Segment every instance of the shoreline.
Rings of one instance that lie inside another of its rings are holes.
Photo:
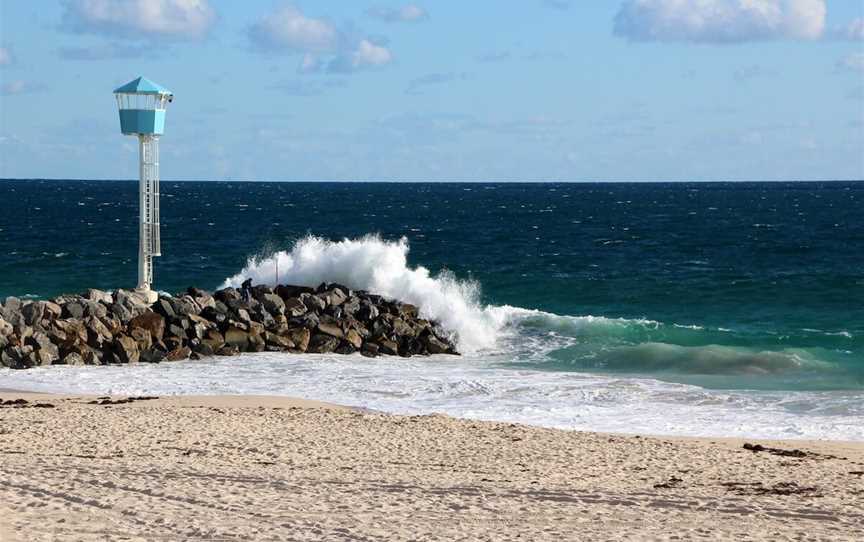
[[[755,451],[742,448],[743,439],[631,436],[561,430],[453,418],[442,415],[403,416],[359,411],[335,405],[278,397],[242,396],[174,396],[125,400],[120,396],[105,397],[2,393],[0,411],[0,540],[281,539],[475,539],[667,539],[795,539],[801,537],[851,541],[864,536],[864,514],[859,507],[864,488],[864,443],[745,440],[766,447]],[[29,403],[7,403],[22,398]]]
[[[687,436],[656,433],[630,433],[556,428],[515,422],[487,420],[467,417],[461,417],[439,412],[412,415],[395,413],[363,407],[289,396],[274,395],[223,394],[185,395],[160,395],[148,400],[147,404],[186,407],[208,407],[215,406],[281,408],[313,408],[397,417],[438,416],[467,422],[501,424],[506,424],[530,429],[569,432],[612,437],[661,439],[685,442],[708,444],[723,444],[741,447],[744,443],[752,443],[775,447],[785,447],[805,446],[813,448],[849,447],[864,452],[864,441],[833,439],[779,439],[755,437],[720,436]],[[120,394],[79,394],[21,390],[0,387],[0,401],[21,398],[32,401],[90,401],[106,397],[117,399],[136,397]]]

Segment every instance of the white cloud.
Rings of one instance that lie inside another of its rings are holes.
[[[13,60],[13,56],[10,50],[4,47],[0,47],[0,66],[6,66],[12,64]]]
[[[676,41],[706,43],[733,43],[750,41],[787,39],[796,40],[812,40],[821,38],[825,30],[826,6],[825,0],[626,0],[615,17],[615,34],[636,41]]]
[[[305,74],[316,73],[325,70],[334,73],[346,73],[361,69],[384,66],[393,61],[393,55],[388,48],[368,37],[360,37],[348,32],[341,30],[326,19],[307,16],[292,4],[288,4],[263,18],[249,29],[249,37],[261,50],[302,54],[302,58],[297,69],[299,73]]]
[[[359,44],[356,50],[352,55],[353,63],[354,67],[375,66],[382,66],[392,62],[392,54],[386,47],[375,44],[364,38]]]
[[[415,4],[409,4],[396,8],[375,7],[368,10],[366,13],[372,17],[391,23],[400,22],[416,22],[424,20],[428,18],[428,12],[423,8]]]
[[[291,50],[298,52],[317,53],[334,53],[339,45],[340,35],[337,30],[329,21],[307,17],[292,5],[286,5],[263,19],[252,27],[250,35],[256,43],[264,47]]]
[[[67,0],[64,4],[63,27],[74,32],[103,34],[138,37],[142,35],[158,35],[177,38],[202,38],[217,18],[215,12],[207,0]]]

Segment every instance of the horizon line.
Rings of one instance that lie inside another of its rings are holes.
[[[864,178],[858,179],[700,179],[682,180],[678,179],[612,180],[603,179],[581,180],[448,180],[444,179],[426,180],[383,180],[359,179],[345,180],[331,179],[303,180],[289,179],[285,180],[263,179],[160,179],[160,183],[284,183],[328,183],[351,184],[533,184],[638,184],[699,183],[853,183],[864,182]],[[138,178],[126,179],[103,178],[97,179],[81,178],[37,177],[0,177],[0,181],[64,181],[121,182],[139,182]]]

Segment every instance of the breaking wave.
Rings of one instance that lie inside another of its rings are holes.
[[[823,374],[832,377],[829,387],[864,388],[864,381],[859,373],[846,374],[844,359],[851,354],[829,347],[839,341],[859,341],[848,334],[828,333],[801,335],[806,347],[789,347],[765,335],[755,336],[722,328],[711,329],[697,325],[668,324],[648,319],[609,318],[601,316],[565,316],[513,306],[482,304],[480,286],[476,281],[459,279],[446,270],[435,274],[425,267],[408,265],[409,245],[406,239],[387,241],[376,235],[368,235],[361,238],[332,241],[313,236],[302,238],[288,251],[281,251],[268,256],[251,258],[241,272],[225,280],[222,287],[237,286],[248,277],[258,284],[274,285],[278,283],[316,286],[322,282],[336,282],[358,290],[364,290],[417,305],[423,317],[439,321],[453,336],[462,352],[468,356],[492,356],[506,363],[578,372],[759,377]]]

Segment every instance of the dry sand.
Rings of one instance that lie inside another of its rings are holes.
[[[248,397],[167,398],[109,405],[87,404],[92,398],[45,396],[5,392],[0,399],[28,399],[27,405],[0,407],[0,541],[89,540],[677,540],[864,540],[864,444],[832,442],[761,442],[765,446],[807,451],[805,458],[743,450],[741,440],[652,438],[550,430],[503,423],[478,422],[439,416],[406,417],[368,413],[282,398]],[[51,403],[55,408],[36,408],[34,403]]]

